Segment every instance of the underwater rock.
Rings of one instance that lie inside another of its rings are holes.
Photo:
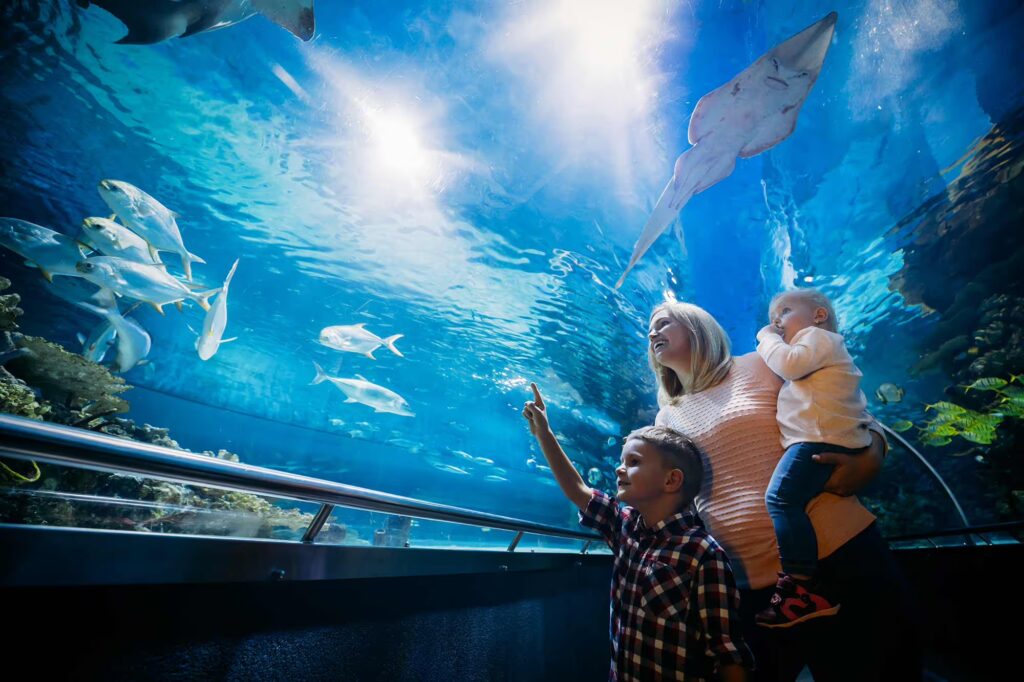
[[[7,294],[5,295],[0,295],[0,331],[13,331],[17,329],[16,319],[25,313],[19,306],[20,298],[19,294]],[[3,291],[10,287],[11,283],[7,278],[0,277],[0,291]]]
[[[18,348],[28,350],[26,354],[8,362],[6,367],[15,376],[41,392],[42,397],[54,406],[54,421],[70,424],[78,421],[85,417],[101,413],[121,413],[129,411],[129,403],[117,396],[129,388],[122,378],[114,376],[105,368],[42,338],[22,335],[16,332],[10,332],[13,343]]]

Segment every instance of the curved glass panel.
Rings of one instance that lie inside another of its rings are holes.
[[[722,322],[736,354],[750,353],[776,291],[815,285],[831,297],[872,413],[904,436],[946,483],[974,524],[1020,519],[1024,505],[1024,464],[1012,445],[1021,439],[1024,301],[1020,220],[1024,76],[1017,43],[1024,21],[1017,3],[940,0],[768,3],[547,0],[433,3],[317,2],[315,32],[304,17],[225,15],[218,31],[166,17],[131,18],[123,2],[13,1],[0,10],[0,214],[4,219],[0,274],[12,283],[0,295],[0,410],[445,504],[576,529],[576,512],[562,497],[519,415],[533,380],[544,390],[554,430],[587,481],[610,490],[623,434],[653,421],[658,405],[645,342],[650,310],[665,299],[696,302]],[[835,10],[839,18],[820,74],[805,99],[773,109],[781,87],[799,89],[814,69],[762,78],[746,115],[726,104],[719,119],[691,117],[698,102],[779,43]],[[962,522],[943,487],[916,456],[893,440],[886,468],[864,497],[890,534],[954,527]],[[718,139],[677,167],[696,184],[686,204],[616,289],[636,242],[689,140]],[[4,459],[8,490],[43,490],[34,470]],[[424,522],[412,535],[434,543],[488,544]]]

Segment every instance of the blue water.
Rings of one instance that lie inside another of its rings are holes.
[[[1014,43],[1024,21],[1016,2],[959,3],[948,0],[841,2],[588,2],[569,0],[416,3],[318,2],[316,39],[305,44],[261,17],[215,32],[149,46],[114,45],[125,29],[106,11],[65,1],[4,3],[0,147],[0,212],[74,235],[83,217],[108,213],[95,188],[103,177],[130,181],[176,212],[186,245],[208,263],[195,266],[196,281],[217,287],[237,257],[226,336],[239,336],[207,363],[197,358],[189,328],[203,324],[200,309],[137,312],[154,340],[150,363],[127,372],[134,420],[170,427],[174,438],[192,450],[232,449],[243,461],[457,505],[572,526],[572,515],[548,475],[530,462],[539,456],[519,415],[531,379],[548,394],[552,423],[579,468],[609,470],[619,436],[652,420],[657,408],[644,345],[647,315],[666,296],[699,303],[721,320],[739,353],[751,351],[771,294],[795,282],[818,285],[835,297],[843,328],[865,374],[865,393],[888,380],[908,389],[902,416],[940,398],[948,376],[909,373],[921,352],[916,343],[940,322],[926,306],[907,301],[893,281],[912,235],[894,228],[917,208],[948,190],[972,145],[1021,104],[1022,62]],[[612,288],[686,138],[686,126],[696,101],[784,39],[833,10],[840,14],[835,39],[793,136],[765,154],[739,162],[732,176],[689,201],[680,226],[661,237],[618,293]],[[26,301],[22,329],[76,348],[74,334],[89,331],[96,319],[52,296],[38,274],[4,251],[0,269]],[[335,376],[363,376],[404,396],[416,417],[376,414],[326,384],[311,386],[314,360]],[[324,326],[361,322],[381,337],[399,333],[403,359],[379,348],[376,361],[323,347],[315,341]],[[934,453],[940,466],[969,497],[982,462]],[[941,498],[935,503],[936,525],[954,522]]]

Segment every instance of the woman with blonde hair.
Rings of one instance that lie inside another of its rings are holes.
[[[823,453],[815,461],[837,466],[823,492],[806,507],[818,540],[820,579],[833,589],[843,605],[837,616],[783,631],[756,627],[753,616],[768,606],[781,567],[774,528],[765,503],[765,492],[783,451],[776,415],[778,395],[783,382],[755,352],[734,358],[726,332],[708,311],[690,303],[668,302],[657,306],[651,314],[648,338],[649,361],[658,383],[659,412],[655,422],[689,435],[705,454],[705,479],[695,502],[697,513],[728,554],[741,590],[741,611],[746,637],[758,659],[754,680],[795,680],[806,663],[817,680],[921,679],[920,661],[906,616],[904,583],[892,556],[877,529],[874,516],[852,495],[878,474],[887,446],[877,425],[872,429],[872,442],[862,455]]]

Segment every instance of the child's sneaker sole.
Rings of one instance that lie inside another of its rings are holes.
[[[771,628],[787,628],[816,618],[833,616],[837,614],[841,605],[837,605],[831,608],[812,612],[793,620],[788,621],[781,623],[757,623],[758,627]]]

